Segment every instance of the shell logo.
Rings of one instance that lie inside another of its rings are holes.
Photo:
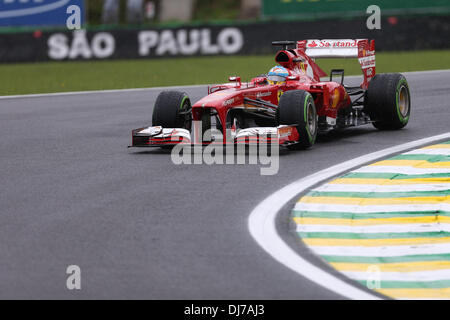
[[[10,1],[0,0],[0,5],[1,9],[0,14],[0,18],[9,18],[25,16],[43,13],[49,11],[55,10],[68,4],[72,0],[54,0],[52,1],[48,0],[46,4],[42,4],[42,1],[36,1],[38,0],[22,2],[18,3],[24,7],[17,9],[17,1]],[[8,9],[8,4],[15,4],[15,9]]]
[[[338,89],[336,87],[333,92],[331,97],[332,101],[331,108],[336,108],[339,102],[340,98],[340,93]]]

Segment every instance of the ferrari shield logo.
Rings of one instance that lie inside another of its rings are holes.
[[[301,70],[305,73],[306,73],[306,64],[303,62],[301,62],[300,65]]]

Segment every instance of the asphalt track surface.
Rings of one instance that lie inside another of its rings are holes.
[[[404,130],[380,132],[369,125],[322,137],[311,150],[281,153],[279,174],[261,177],[259,165],[173,165],[168,152],[157,149],[128,149],[131,129],[151,124],[152,107],[159,90],[0,99],[0,298],[132,299],[342,299],[339,295],[311,282],[280,264],[259,247],[249,234],[247,227],[248,215],[255,206],[274,191],[300,178],[343,161],[395,145],[450,131],[450,71],[407,74],[412,96],[412,113],[410,122]],[[315,264],[327,268],[289,233],[289,208],[279,214],[279,229],[298,252]],[[66,287],[66,267],[73,264],[81,266],[82,290],[69,291]],[[193,101],[207,93],[205,88],[191,87],[185,89]]]

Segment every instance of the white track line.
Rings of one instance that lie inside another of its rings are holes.
[[[431,143],[436,141],[450,138],[450,132],[443,134],[395,146],[350,160],[318,172],[296,181],[280,189],[268,197],[256,206],[251,213],[248,219],[248,224],[249,232],[258,244],[270,255],[285,266],[312,281],[325,288],[350,299],[378,299],[378,297],[353,286],[315,266],[303,258],[284,242],[276,230],[276,217],[285,204],[298,195],[314,185],[320,182],[328,180],[332,177],[346,172],[354,168],[390,155]]]
[[[444,155],[450,156],[450,149],[419,149],[404,153],[405,154],[416,154],[433,155],[439,155],[446,156]]]
[[[207,85],[191,85],[187,86],[176,86],[160,87],[138,88],[123,89],[103,90],[82,91],[68,92],[47,93],[41,94],[28,94],[20,95],[0,96],[0,100],[10,99],[27,98],[32,98],[53,97],[75,95],[99,94],[108,93],[129,93],[138,92],[153,91],[172,90],[170,89],[177,90],[181,90],[193,88],[193,89],[207,87]]]

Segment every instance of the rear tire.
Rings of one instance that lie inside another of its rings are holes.
[[[409,120],[411,107],[411,103],[409,87],[405,77],[398,73],[390,73],[388,74],[378,74],[370,81],[368,89],[366,93],[365,102],[365,109],[373,122],[374,127],[381,130],[395,130],[400,129],[406,126]]]
[[[318,122],[316,109],[313,98],[310,93],[304,90],[294,90],[290,91],[286,91],[281,97],[277,111],[277,121],[279,125],[288,125],[297,124],[297,129],[300,136],[299,143],[289,146],[290,149],[302,149],[311,147],[315,143],[318,130]]]
[[[189,130],[191,129],[191,103],[187,94],[183,92],[173,91],[163,91],[158,96],[155,103],[153,111],[152,122],[152,126],[161,126],[165,128],[183,128]]]

